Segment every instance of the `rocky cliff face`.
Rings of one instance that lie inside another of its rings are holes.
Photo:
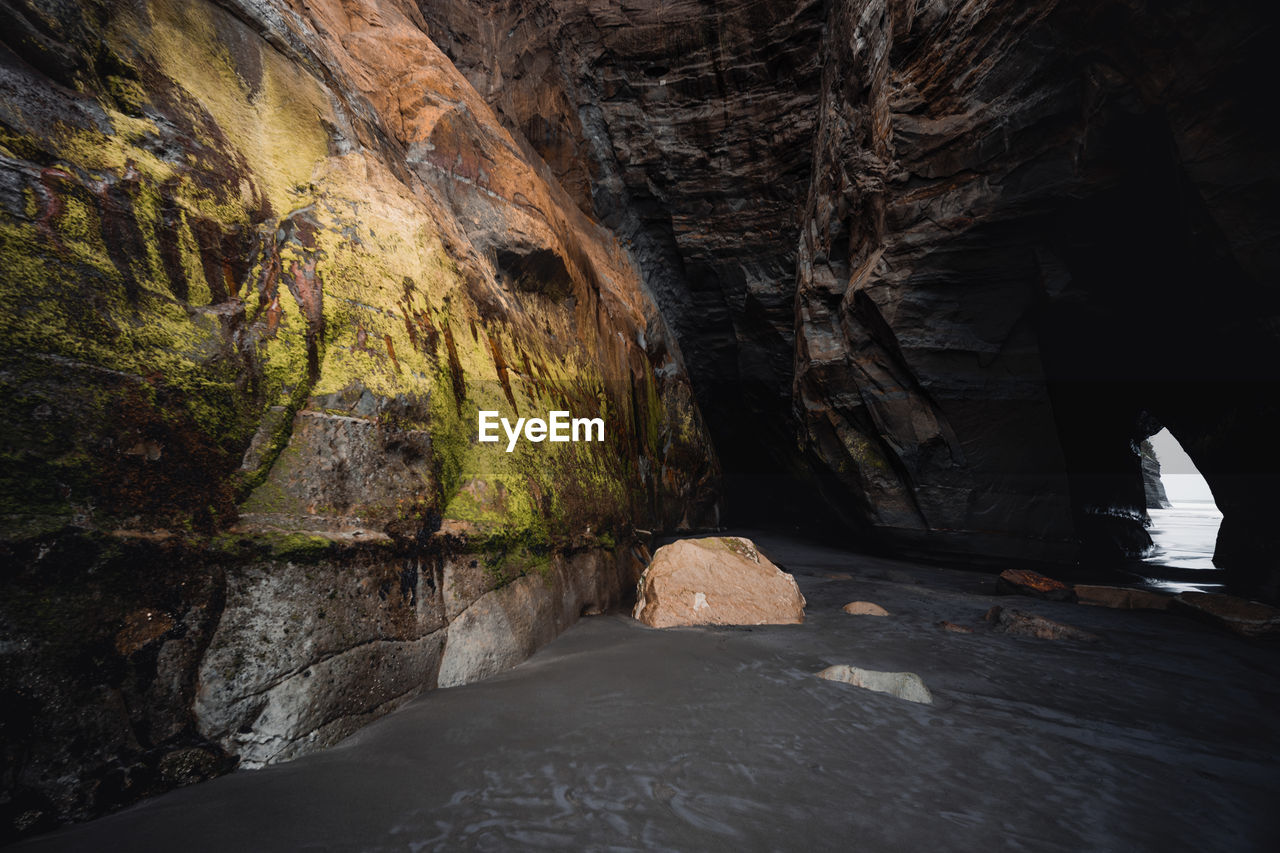
[[[639,571],[629,547],[632,526],[672,528],[714,524],[717,469],[677,346],[616,237],[590,220],[432,42],[412,2],[56,2],[4,3],[0,58],[0,332],[4,399],[2,495],[4,806],[12,830],[94,813],[234,765],[271,762],[333,741],[427,686],[468,682],[516,662],[580,615],[616,601]],[[478,409],[514,418],[559,409],[606,419],[605,442],[505,447],[475,442]]]
[[[1160,477],[1161,468],[1159,460],[1150,441],[1144,440],[1140,446],[1141,461],[1144,491],[1147,509],[1166,509],[1172,506],[1168,498]]]
[[[1276,417],[1277,238],[1275,145],[1256,106],[1264,97],[1275,13],[1259,4],[1100,2],[1044,3],[854,2],[834,3],[824,38],[822,94],[810,190],[799,236],[795,389],[811,456],[839,480],[835,492],[888,540],[906,546],[992,557],[1068,560],[1133,554],[1146,544],[1135,430],[1144,409],[1172,429],[1223,498],[1224,522],[1216,557],[1244,586],[1275,595],[1275,544],[1260,516],[1277,508],[1260,486],[1276,476],[1275,463],[1245,457]]]
[[[423,5],[433,36],[508,126],[544,157],[580,205],[623,236],[679,338],[729,477],[776,471],[817,484],[848,524],[890,546],[989,560],[1123,559],[1149,547],[1136,442],[1148,412],[1171,426],[1233,499],[1219,554],[1245,584],[1262,592],[1273,563],[1260,514],[1273,510],[1253,461],[1241,452],[1275,417],[1276,228],[1274,150],[1261,112],[1275,12],[1253,2],[1155,4],[1133,0],[1027,3],[870,0],[615,4],[448,1]],[[776,488],[767,492],[776,515],[796,497]],[[1207,280],[1223,298],[1203,297]]]
[[[794,484],[809,475],[799,464],[791,405],[796,237],[808,185],[820,83],[819,47],[827,9],[822,2],[662,2],[630,4],[561,0],[545,3],[448,0],[422,4],[433,37],[514,134],[525,138],[582,208],[620,236],[679,339],[700,403],[731,486],[725,490],[729,509],[740,520],[757,509],[773,522],[806,497]]]

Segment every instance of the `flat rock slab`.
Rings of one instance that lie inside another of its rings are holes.
[[[987,622],[991,623],[996,631],[1017,636],[1024,636],[1050,640],[1074,640],[1092,642],[1098,639],[1097,635],[1082,630],[1073,626],[1036,615],[994,606],[983,616]]]
[[[779,569],[747,539],[735,537],[710,537],[699,539],[684,539],[659,548],[639,582],[634,618],[650,626],[799,624],[803,623],[805,601],[793,576]]]
[[[1245,637],[1280,636],[1280,609],[1226,594],[1193,592],[1185,592],[1174,598],[1174,607],[1181,612],[1219,625]]]
[[[855,601],[847,604],[842,608],[843,612],[852,615],[864,615],[885,617],[891,614],[879,605],[872,602],[864,601]]]
[[[997,580],[997,591],[1006,594],[1019,594],[1054,601],[1074,601],[1076,596],[1072,588],[1057,580],[1029,570],[1011,569],[1002,572]]]
[[[1173,600],[1173,596],[1152,591],[1122,587],[1089,585],[1076,585],[1074,589],[1078,603],[1115,609],[1132,610],[1148,610],[1165,611],[1169,609]]]
[[[888,672],[869,670],[842,664],[828,667],[817,674],[819,678],[845,683],[875,692],[884,693],[909,701],[924,704],[933,704],[933,698],[929,690],[917,674],[909,672]]]

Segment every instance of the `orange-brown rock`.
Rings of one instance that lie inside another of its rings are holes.
[[[640,581],[634,617],[650,626],[795,624],[803,622],[805,601],[793,577],[779,569],[748,540],[736,537],[713,537],[700,539],[684,539],[658,549]]]
[[[115,647],[120,654],[127,656],[145,647],[172,630],[175,624],[174,620],[163,612],[147,609],[141,609],[131,613],[126,617],[124,625],[115,637]]]
[[[1072,601],[1075,597],[1074,589],[1059,581],[1029,570],[1010,569],[1002,572],[997,580],[997,591],[1006,594],[1017,594],[1055,601]]]

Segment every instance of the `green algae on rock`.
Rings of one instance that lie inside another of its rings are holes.
[[[20,777],[5,777],[7,801],[30,805],[7,831],[103,812],[185,778],[288,757],[333,741],[428,686],[444,661],[451,684],[488,674],[468,648],[500,648],[503,666],[521,659],[584,611],[606,608],[636,581],[631,528],[713,525],[718,473],[678,352],[624,250],[576,207],[429,40],[413,3],[318,3],[299,15],[273,3],[148,1],[107,12],[93,2],[25,0],[7,8],[0,104],[0,386],[9,408],[0,431],[0,549],[10,559],[0,611],[30,666],[6,668],[0,687],[28,728]],[[474,439],[477,410],[513,416],[558,408],[607,419],[606,442],[495,453]],[[102,708],[89,734],[47,709],[86,702]],[[143,612],[165,630],[141,643],[111,640]],[[104,571],[112,578],[111,606],[95,607]],[[150,723],[146,704],[165,710],[164,726]],[[68,744],[86,736],[93,745],[73,754]],[[481,600],[476,618],[451,624]]]

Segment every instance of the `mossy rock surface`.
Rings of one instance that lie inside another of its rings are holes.
[[[12,559],[0,592],[13,614],[3,639],[29,649],[31,684],[5,682],[32,722],[69,703],[104,708],[93,734],[33,727],[18,801],[36,803],[28,812],[62,820],[106,811],[156,787],[227,769],[240,742],[208,721],[243,705],[244,673],[279,643],[282,659],[262,672],[293,680],[311,659],[298,624],[336,638],[325,655],[350,654],[335,688],[306,708],[318,728],[263,747],[270,725],[244,713],[262,755],[289,755],[337,737],[404,698],[404,691],[361,706],[359,676],[398,685],[429,683],[446,619],[419,604],[438,595],[440,562],[455,554],[476,561],[484,594],[500,596],[521,639],[503,657],[514,661],[567,625],[584,604],[603,608],[619,594],[625,559],[599,556],[628,541],[632,530],[712,523],[719,474],[678,353],[626,253],[521,151],[486,104],[422,31],[393,4],[329,19],[329,5],[155,0],[106,7],[87,0],[18,0],[5,8],[8,84],[0,105],[0,393],[9,409],[0,421],[0,551]],[[477,412],[491,409],[514,421],[556,409],[606,420],[603,443],[494,445],[476,442]],[[293,581],[290,633],[235,634],[230,625],[262,626],[253,614],[227,617],[227,602],[242,586]],[[204,708],[200,730],[188,712],[202,660],[206,678],[230,678],[225,708]],[[414,621],[381,653],[375,628],[390,600]],[[165,710],[139,754],[129,702]],[[160,677],[176,687],[163,701],[127,692]],[[67,745],[81,734],[94,742],[76,758]]]

